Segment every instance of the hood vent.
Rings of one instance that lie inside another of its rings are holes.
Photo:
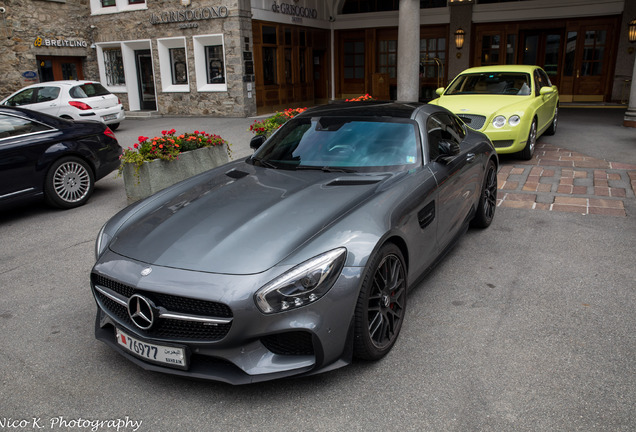
[[[235,179],[239,179],[249,175],[248,173],[238,170],[234,169],[224,173],[229,177]]]
[[[384,179],[383,177],[376,177],[366,178],[362,177],[360,178],[339,178],[330,182],[325,186],[355,186],[370,185],[378,183]]]

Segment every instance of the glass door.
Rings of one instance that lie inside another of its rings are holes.
[[[156,101],[154,79],[151,54],[150,50],[137,50],[135,52],[138,83],[141,110],[156,110]]]
[[[529,32],[527,31],[523,33],[523,46],[522,63],[526,65],[537,65],[543,68],[548,75],[552,84],[559,86],[561,73],[560,66],[560,61],[562,50],[562,44],[563,38],[561,30],[546,30],[542,31],[535,31]]]

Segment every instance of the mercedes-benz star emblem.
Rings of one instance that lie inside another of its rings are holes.
[[[128,312],[131,319],[136,326],[143,330],[147,330],[151,328],[154,322],[154,310],[155,308],[152,302],[144,297],[134,293],[130,298],[128,302]]]
[[[148,268],[144,268],[141,272],[141,276],[147,276],[152,272],[152,268],[150,267],[146,267]]]

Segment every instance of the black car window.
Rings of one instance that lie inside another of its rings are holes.
[[[45,102],[57,99],[59,95],[60,91],[60,87],[43,87],[38,89],[36,99],[37,103]]]
[[[543,83],[542,86],[546,86],[551,87],[552,85],[552,84],[548,76],[544,70],[540,69],[538,69],[539,74]]]
[[[15,116],[0,114],[0,140],[6,138],[19,136],[42,131],[52,130],[52,128],[37,122],[35,122],[25,118]]]
[[[540,95],[540,89],[546,86],[551,88],[551,84],[545,73],[542,74],[540,69],[536,69],[534,72],[535,84],[535,95],[538,96]]]
[[[18,93],[6,101],[6,105],[11,106],[17,106],[29,104],[33,103],[33,94],[36,89],[32,88],[29,88]]]
[[[430,160],[433,161],[443,154],[447,153],[448,144],[452,145],[459,146],[465,136],[465,132],[463,128],[454,118],[454,117],[444,113],[438,113],[430,116],[427,121],[427,130],[429,153]]]
[[[111,93],[106,89],[99,83],[88,83],[80,85],[71,88],[69,92],[70,96],[77,99],[98,96],[103,96],[108,95]]]

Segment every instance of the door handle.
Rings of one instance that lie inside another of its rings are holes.
[[[472,162],[474,161],[476,156],[475,155],[474,153],[468,153],[466,158],[467,162],[471,163]]]

